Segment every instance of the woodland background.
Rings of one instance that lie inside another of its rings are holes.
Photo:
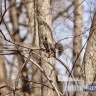
[[[81,92],[77,91],[73,92],[64,92],[64,85],[76,85],[80,86],[88,84],[94,84],[96,79],[95,80],[96,74],[96,5],[96,0],[0,0],[0,96],[96,96],[96,92]],[[62,44],[64,48],[64,50],[61,56],[58,56],[58,51],[56,48],[56,56],[47,52],[43,44],[43,37],[41,36],[46,36],[49,43],[54,45],[58,42]],[[59,82],[57,78],[59,74],[70,77],[78,79],[82,79],[82,82]]]

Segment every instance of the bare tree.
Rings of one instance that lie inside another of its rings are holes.
[[[37,5],[38,6],[37,2],[39,1],[34,1],[32,0],[31,3],[30,0],[25,0],[28,1],[29,1],[29,3],[26,4],[26,5],[28,12],[28,17],[30,21],[29,22],[29,31],[30,31],[33,38],[32,42],[32,46],[37,47],[39,50],[40,46],[39,47],[40,43],[39,45],[39,40],[38,25],[38,16],[37,18],[38,14],[37,15],[38,10],[37,7],[38,9]],[[38,82],[36,83],[33,83],[33,92],[34,96],[40,96],[41,92],[41,86],[42,85],[38,84],[37,83],[41,83],[41,71],[37,68],[38,67],[33,64],[32,67],[32,77],[33,81]],[[32,57],[33,60],[39,64],[40,64],[40,57],[36,56],[36,54],[33,54]],[[39,54],[40,52],[38,50],[34,50],[34,52]]]
[[[4,86],[4,85],[8,84],[7,72],[5,63],[5,59],[4,55],[1,54],[3,54],[2,49],[3,49],[2,42],[2,37],[1,39],[2,35],[0,32],[0,50],[1,48],[0,52],[1,56],[0,54],[0,87]],[[4,88],[0,90],[1,95],[6,93],[3,92],[9,93],[8,92],[10,91],[6,88]]]
[[[82,27],[83,17],[82,19],[83,15],[83,9],[82,11],[83,7],[81,3],[82,3],[82,0],[75,0],[74,3],[76,10],[75,8],[74,17],[74,31],[73,35],[74,33],[73,44],[73,69],[72,67],[73,71],[73,74],[75,78],[80,79],[80,78],[82,74],[82,68],[81,65],[82,67],[81,62],[81,55],[82,41],[82,33],[83,25]],[[79,91],[77,94],[77,92],[73,94],[77,95],[75,96],[81,96]]]
[[[82,3],[81,5],[82,0],[76,0],[74,3],[74,4],[76,8],[78,5],[78,9],[77,7],[74,13],[74,33],[73,33],[75,38],[73,38],[73,64],[74,68],[73,73],[75,77],[79,78],[80,74],[80,72],[79,68],[82,68],[80,67],[81,65],[81,58],[80,51],[82,47],[82,28],[83,30],[82,25],[82,20],[83,22],[82,17],[83,13],[82,15],[83,9],[82,11],[83,7],[82,9]],[[77,56],[80,55],[79,57]]]
[[[20,37],[20,36],[19,32],[20,34],[19,26],[19,19],[20,13],[18,13],[18,8],[14,5],[13,7],[12,4],[16,4],[16,1],[14,0],[9,0],[10,6],[12,6],[9,11],[10,13],[10,18],[12,25],[13,28],[12,29],[11,35],[12,33],[11,38],[14,42],[19,42],[23,43],[24,39],[23,41]],[[28,76],[27,72],[28,74],[27,70],[28,70],[26,66],[25,66],[22,71],[21,73],[22,75],[21,74],[22,86],[22,92],[23,92],[27,93],[24,95],[29,94],[30,94],[30,90],[29,85],[25,85],[28,83],[27,78],[28,80]],[[24,62],[25,62],[24,57],[23,57],[18,53],[16,57],[18,60],[19,65],[18,63],[18,65],[20,71],[22,67]],[[14,46],[18,49],[20,48],[18,46]],[[16,87],[19,85],[14,86]],[[22,5],[18,6],[21,7],[21,6]],[[24,86],[26,87],[23,87]]]
[[[95,80],[96,74],[96,60],[95,62],[96,56],[96,50],[95,52],[96,44],[96,40],[95,42],[96,34],[96,13],[95,11],[93,18],[91,27],[88,39],[87,40],[87,45],[84,57],[83,61],[84,67],[85,65],[84,70],[85,82],[86,86],[88,84],[94,84],[94,83],[96,79]],[[95,92],[94,92],[89,93],[93,96],[95,96],[96,94]]]
[[[48,42],[53,43],[52,36],[52,30],[51,32],[52,24],[52,20],[50,12],[50,0],[38,0],[38,9],[39,13],[38,11],[39,19],[38,17],[39,21],[38,19],[39,23],[39,37],[45,36],[43,37],[45,37],[44,39],[46,38]],[[54,59],[53,57],[49,57],[49,58],[45,55],[48,55],[44,52],[41,52],[41,56],[46,60],[48,61],[47,62],[43,60],[42,58],[41,61],[41,65],[44,70],[44,72],[45,70],[47,74],[46,75],[50,77],[52,81],[49,81],[49,80],[45,78],[44,74],[43,73],[41,78],[43,79],[41,79],[42,81],[41,83],[45,84],[50,87],[52,87],[51,82],[52,82],[57,85],[56,82],[56,75],[54,71],[53,72],[53,67],[47,63],[48,62],[52,64],[54,67]],[[53,95],[51,96],[56,96],[56,93],[52,90],[44,86],[42,86],[41,89],[41,95],[44,96],[47,94],[47,96]],[[40,47],[42,48],[43,45],[42,38],[40,38]]]

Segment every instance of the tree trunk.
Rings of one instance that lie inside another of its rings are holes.
[[[7,83],[8,83],[6,70],[4,56],[2,55],[0,55],[0,87],[5,86],[3,85],[7,85]],[[4,88],[0,89],[1,94],[4,95],[6,93],[8,93],[8,89]],[[0,43],[2,43],[2,38],[0,37]],[[0,45],[0,49],[3,49],[2,45]],[[3,53],[1,50],[0,53]],[[0,36],[2,36],[1,34],[0,32]],[[5,92],[4,93],[4,94],[1,93]]]
[[[81,71],[82,73],[81,69],[82,71],[81,62],[81,53],[80,53],[82,46],[82,31],[83,25],[82,27],[83,20],[82,16],[83,18],[83,9],[82,11],[83,7],[81,3],[83,1],[81,0],[75,0],[74,3],[76,10],[75,8],[74,17],[74,31],[73,46],[73,74],[76,79],[80,79],[81,74],[82,75]],[[81,96],[80,93],[81,92],[75,92],[74,94],[77,96]],[[80,86],[80,83],[79,84]]]
[[[95,80],[96,80],[95,78],[96,74],[96,39],[95,41],[96,37],[96,12],[95,12],[92,23],[89,35],[87,42],[87,45],[84,57],[83,63],[85,67],[85,74],[84,74],[86,79],[85,82],[87,84],[92,84],[93,82],[93,85]],[[91,96],[96,96],[96,93],[94,92],[89,93],[93,95]]]
[[[82,66],[81,65],[81,56],[80,52],[82,47],[82,21],[83,23],[82,16],[83,15],[82,12],[83,12],[82,8],[82,4],[80,5],[78,4],[80,4],[82,0],[75,0],[74,2],[75,6],[76,9],[74,13],[74,32],[73,45],[73,64],[74,68],[73,73],[75,78],[79,78],[80,74],[80,70],[78,70],[78,67]],[[80,7],[76,8],[78,5]],[[79,54],[79,58],[78,56]]]
[[[19,19],[18,14],[17,14],[17,8],[16,5],[15,5],[9,9],[10,9],[9,12],[10,12],[10,18],[13,26],[13,30],[12,31],[13,31],[12,38],[15,42],[24,42],[21,39],[19,35],[19,32],[20,30],[19,30],[19,23],[18,22],[20,21],[18,19]],[[29,84],[27,84],[29,82],[27,80],[28,79],[28,72],[27,73],[28,70],[26,66],[24,67],[24,69],[22,70],[22,73],[19,74],[23,74],[21,75],[21,78],[23,78],[23,79],[21,79],[22,80],[22,92],[25,92],[25,95],[24,96],[28,96],[28,94],[30,94],[30,87],[29,87]],[[18,62],[19,70],[21,70],[22,67],[24,62],[24,58],[19,53],[17,54],[18,61],[19,63]],[[9,0],[9,2],[11,7],[11,4],[15,4],[16,2],[15,0]],[[18,46],[15,47],[20,48]],[[23,87],[24,85],[25,87]],[[27,85],[26,85],[27,84]],[[26,85],[26,86],[25,85]]]
[[[40,37],[45,36],[46,36],[48,41],[48,42],[53,43],[52,36],[52,31],[51,33],[52,25],[51,11],[50,8],[51,8],[50,5],[50,0],[38,0],[38,16],[39,26],[38,24],[39,30],[40,45],[41,49],[43,46],[43,41],[42,43],[43,39]],[[42,59],[41,60],[41,66],[47,74],[47,76],[49,76],[51,78],[55,85],[57,85],[56,79],[56,75],[51,65],[50,65],[45,61]],[[41,90],[41,96],[57,96],[57,94],[51,89],[42,85]],[[44,51],[42,51],[41,54],[42,57],[49,62],[54,66],[55,62],[54,64],[54,58],[49,56],[48,58],[48,54]],[[42,79],[42,84],[46,84],[48,86],[52,88],[51,82],[49,82],[49,80],[45,77],[43,73],[42,74],[41,81]]]
[[[33,1],[33,0],[32,1],[31,3],[30,0],[25,0],[30,2],[26,4],[27,9],[28,11],[29,25],[29,31],[30,31],[33,38],[32,42],[32,46],[37,47],[35,48],[39,48],[39,42],[38,27],[37,12],[37,1]],[[41,83],[41,71],[37,68],[38,67],[33,64],[32,67],[32,78],[34,82]],[[32,86],[33,84],[32,94],[34,94],[34,96],[41,96],[41,85],[39,84],[33,83]],[[34,54],[32,54],[32,59],[38,64],[40,64],[40,58]],[[38,54],[40,54],[40,51],[39,53],[40,49],[39,51],[37,50],[32,51]]]

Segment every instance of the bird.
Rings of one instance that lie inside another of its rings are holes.
[[[45,48],[46,52],[50,52],[50,46],[47,40],[47,37],[45,37],[43,41],[43,44]]]
[[[47,53],[51,52],[49,53],[54,53],[54,56],[56,56],[56,48],[58,51],[58,56],[61,56],[64,50],[63,45],[62,44],[57,42],[58,43],[53,44],[48,42],[46,35],[44,39],[43,37],[43,44],[46,51]]]

